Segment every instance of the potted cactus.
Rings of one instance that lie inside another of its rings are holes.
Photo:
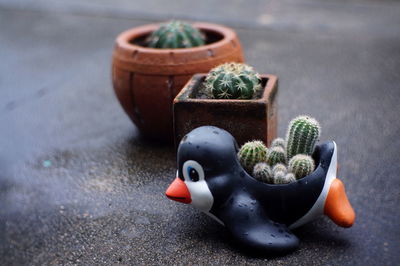
[[[287,130],[286,139],[277,138],[272,141],[270,148],[266,147],[263,142],[256,140],[245,143],[240,149],[238,153],[239,160],[244,169],[252,176],[256,179],[262,182],[272,184],[287,184],[300,179],[310,174],[314,171],[316,164],[311,156],[314,151],[315,144],[320,135],[320,127],[318,121],[311,117],[307,116],[299,116],[291,121]]]
[[[192,205],[208,215],[224,226],[238,247],[252,254],[274,256],[290,252],[298,247],[299,240],[292,230],[301,226],[324,214],[340,227],[351,227],[355,221],[356,215],[347,197],[343,183],[337,177],[337,144],[333,141],[327,141],[319,145],[314,146],[320,132],[317,120],[305,116],[301,116],[293,120],[289,127],[286,139],[275,139],[268,150],[262,141],[247,142],[239,149],[234,137],[227,131],[214,126],[201,126],[187,133],[180,143],[177,152],[177,170],[175,178],[166,191],[166,196],[171,200]]]
[[[212,125],[226,130],[234,136],[239,145],[253,139],[259,139],[268,144],[276,137],[277,118],[276,103],[276,96],[278,88],[278,78],[273,75],[260,75],[250,66],[240,63],[226,63],[212,69],[208,74],[196,74],[192,78],[175,98],[173,107],[174,117],[174,122],[175,144],[177,145],[184,135],[193,129],[205,125]]]
[[[134,28],[122,33],[117,37],[112,60],[112,68],[113,86],[117,97],[125,111],[140,130],[145,137],[169,142],[173,141],[172,105],[173,99],[193,74],[205,72],[222,63],[229,62],[243,62],[244,58],[239,40],[236,34],[232,29],[219,25],[207,23],[195,23],[191,24],[178,21],[172,21],[167,23],[146,25]]]

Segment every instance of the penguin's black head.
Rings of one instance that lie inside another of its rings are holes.
[[[209,211],[214,203],[230,193],[241,168],[237,156],[238,146],[235,140],[231,134],[224,130],[213,126],[204,126],[195,129],[186,135],[179,144],[177,156],[178,169],[177,178],[171,185],[167,191],[167,196],[171,199],[186,203],[191,203],[196,207],[204,211]]]
[[[177,158],[179,167],[178,172],[179,176],[183,181],[184,177],[183,172],[188,169],[183,169],[183,165],[186,161],[191,160],[195,161],[201,165],[207,177],[223,174],[227,172],[231,166],[238,163],[237,158],[238,146],[235,140],[231,134],[224,130],[213,126],[204,126],[195,129],[183,137],[178,148]],[[192,175],[196,174],[192,171]],[[193,176],[195,180],[197,178]]]

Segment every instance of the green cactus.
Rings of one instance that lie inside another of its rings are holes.
[[[276,184],[284,184],[284,178],[286,174],[287,173],[281,172],[283,171],[277,171],[279,172],[275,172],[273,178],[274,179],[273,183]]]
[[[296,180],[295,175],[292,173],[287,173],[285,177],[285,179],[291,182],[295,182]]]
[[[265,162],[266,158],[267,150],[268,150],[262,141],[252,141],[245,143],[240,149],[238,153],[239,160],[243,167],[247,172],[251,174],[253,170],[255,165],[260,162]]]
[[[173,20],[169,22],[159,25],[161,26],[151,34],[148,39],[148,46],[152,48],[187,48],[199,46],[205,44],[205,38],[202,33],[191,25],[185,22]]]
[[[297,154],[299,155],[295,155],[289,162],[289,165],[288,170],[295,175],[296,179],[299,179],[304,177],[312,173],[315,167],[314,162],[314,161],[310,156],[302,154]]]
[[[308,116],[299,116],[291,121],[289,125],[286,138],[287,142],[286,152],[288,161],[297,154],[302,154],[311,155],[314,149],[315,142],[316,142],[320,135],[320,128],[319,124],[315,119]]]
[[[275,146],[275,147],[270,148],[267,155],[267,163],[271,166],[273,166],[278,163],[283,163],[284,165],[286,161],[286,157],[285,152],[283,148],[279,146]]]
[[[282,138],[277,138],[273,140],[271,144],[271,147],[283,147],[281,148],[286,149],[286,144],[284,139]]]
[[[261,88],[261,80],[259,74],[255,72],[253,68],[245,64],[237,63],[225,63],[210,70],[205,80],[204,84],[208,93],[214,98],[225,99],[251,99],[256,91]]]
[[[271,169],[269,165],[263,162],[262,162],[255,164],[253,171],[253,177],[258,180],[265,183],[269,183],[272,184],[273,182],[273,174]]]
[[[285,174],[282,172],[277,172],[274,176],[274,184],[287,184],[293,182],[297,181],[296,180],[295,176],[291,173],[287,173]]]
[[[275,175],[275,173],[280,172],[282,172],[286,174],[287,172],[287,168],[284,164],[280,163],[279,163],[275,165],[272,169],[273,174]]]

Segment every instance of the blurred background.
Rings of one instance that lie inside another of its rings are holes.
[[[353,0],[208,1],[48,0],[0,0],[0,261],[5,265],[35,264],[252,264],[349,265],[396,265],[400,258],[399,153],[400,111],[400,5],[399,1]],[[300,114],[308,114],[318,119],[322,127],[321,140],[335,140],[339,148],[340,175],[357,215],[356,224],[350,229],[339,228],[324,217],[295,231],[301,240],[300,248],[288,256],[273,258],[253,258],[242,254],[230,243],[228,234],[211,219],[186,206],[174,203],[164,197],[164,191],[175,175],[175,153],[172,147],[147,142],[141,139],[136,128],[123,111],[114,94],[111,82],[111,57],[116,36],[124,30],[144,24],[174,19],[222,23],[235,29],[242,43],[247,63],[254,66],[258,72],[274,74],[279,77],[278,135],[283,136],[290,119]]]

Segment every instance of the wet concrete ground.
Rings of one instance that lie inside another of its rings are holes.
[[[302,1],[255,1],[251,5],[243,1],[198,2],[189,4],[183,1],[166,4],[161,1],[75,1],[0,1],[0,209],[0,260],[2,265],[43,264],[204,264],[396,265],[400,260],[399,153],[400,77],[400,3],[388,1]],[[310,114],[319,120],[323,128],[321,140],[335,139],[339,148],[340,177],[344,182],[357,216],[356,224],[350,229],[339,228],[324,217],[295,231],[301,240],[300,248],[288,256],[273,258],[254,258],[238,251],[222,227],[208,217],[185,205],[165,199],[164,192],[176,173],[174,148],[144,141],[121,109],[112,91],[110,75],[110,60],[115,36],[124,29],[155,21],[161,21],[172,17],[223,23],[236,29],[244,47],[247,61],[260,72],[276,74],[280,77],[279,108],[279,135],[283,136],[289,119],[299,114]]]

